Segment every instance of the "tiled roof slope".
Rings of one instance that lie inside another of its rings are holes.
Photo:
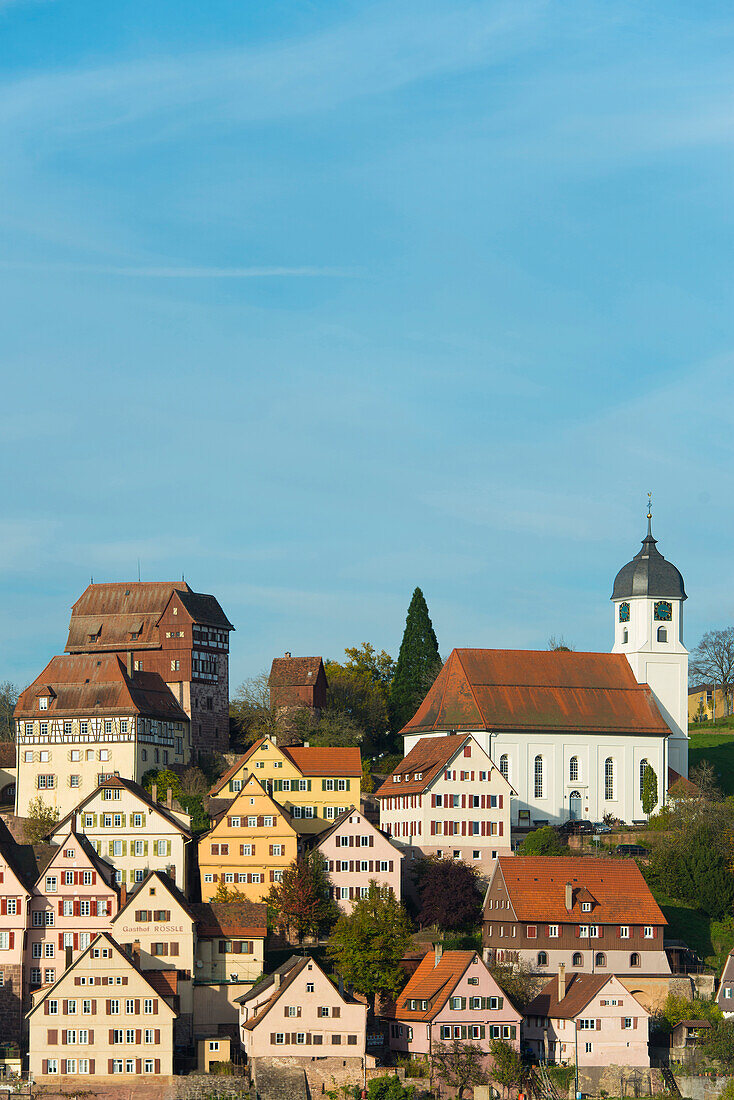
[[[228,630],[233,629],[215,597],[193,592],[185,582],[121,582],[105,584],[90,584],[82,595],[73,605],[66,648],[66,652],[129,648],[156,648],[160,646],[158,622],[174,592],[179,596],[182,604],[195,622]],[[90,643],[89,636],[99,632],[99,638]],[[133,640],[131,633],[136,633],[140,636]]]
[[[665,735],[670,732],[655,703],[649,687],[638,683],[624,654],[480,649],[454,649],[415,715],[402,731],[407,734],[465,730],[557,730],[593,732],[624,732]]]
[[[316,682],[319,672],[323,667],[322,657],[291,657],[273,658],[269,680],[271,687],[290,686],[312,686]]]
[[[261,937],[267,936],[267,925],[266,904],[244,900],[222,903],[196,903],[189,906],[196,921],[199,935],[206,936],[222,935],[226,936],[237,935]]]
[[[81,713],[89,716],[138,713],[142,715],[177,721],[188,721],[188,717],[158,673],[136,671],[128,678],[125,663],[115,654],[101,654],[56,655],[33,683],[22,692],[15,709],[15,718],[40,717],[35,698],[47,689],[51,689],[50,700],[43,717],[70,717]]]
[[[413,794],[421,792],[445,769],[452,758],[468,738],[467,734],[456,734],[438,738],[422,738],[398,765],[374,795],[379,798],[395,795]],[[398,784],[393,781],[393,775],[400,775],[402,781]],[[420,774],[421,779],[414,778]]]
[[[525,1016],[540,1016],[559,1019],[571,1019],[578,1015],[600,991],[609,980],[609,975],[569,974],[565,982],[565,994],[562,1000],[558,999],[559,987],[558,977],[551,979],[525,1009]]]
[[[567,922],[666,925],[666,921],[636,863],[632,860],[568,857],[501,857],[497,861],[497,873],[501,874],[507,889],[511,905],[518,921],[560,923]],[[579,904],[582,891],[591,895],[595,903],[591,913],[582,913]],[[570,912],[565,908],[566,883],[573,886],[573,906]],[[493,910],[485,909],[485,919],[493,919]]]
[[[356,747],[291,746],[282,748],[283,754],[296,766],[303,776],[346,777],[362,777],[361,751]]]
[[[445,951],[436,964],[435,950],[431,949],[425,956],[403,990],[398,996],[394,1010],[395,1017],[404,1020],[431,1020],[444,1006],[464,973],[477,954],[473,951]],[[425,1000],[429,1002],[427,1010],[411,1010],[405,1007],[410,999]]]
[[[254,744],[249,751],[237,759],[215,782],[209,792],[210,797],[215,796],[238,772],[247,760],[256,746]],[[262,739],[256,743],[257,746],[261,743]]]

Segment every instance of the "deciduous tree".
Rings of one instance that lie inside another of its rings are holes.
[[[390,889],[371,882],[367,896],[356,901],[351,912],[341,914],[331,934],[328,953],[342,977],[367,998],[373,1010],[377,992],[395,996],[404,982],[405,977],[399,965],[411,934],[410,924],[405,909]]]
[[[273,884],[265,900],[278,926],[289,935],[295,934],[300,945],[306,935],[317,935],[336,919],[337,911],[335,904],[329,899],[329,886],[325,871],[324,859],[319,852],[313,852],[295,860],[284,869],[281,882]]]
[[[482,1052],[478,1045],[457,1039],[447,1043],[438,1043],[433,1052],[433,1069],[437,1077],[456,1093],[457,1099],[461,1100],[467,1087],[486,1083],[487,1075],[483,1068],[483,1059]]]
[[[0,741],[16,741],[15,735],[14,712],[19,694],[17,687],[9,681],[0,682]]]
[[[262,736],[276,737],[283,732],[284,726],[283,716],[272,703],[270,690],[269,673],[265,671],[242,682],[237,689],[234,697],[230,702],[230,725],[232,734],[242,749],[246,748]]]
[[[30,844],[39,843],[54,831],[59,821],[59,810],[54,806],[50,806],[45,803],[40,795],[39,795],[29,803],[27,816],[24,821],[24,831],[26,842]]]
[[[727,715],[731,714],[732,694],[734,687],[734,627],[728,627],[723,629],[706,631],[690,655],[689,674],[691,681],[700,681],[704,683],[714,683],[721,688],[724,695]]]
[[[551,826],[543,826],[528,833],[518,848],[518,854],[522,856],[555,856],[568,855],[569,848],[556,829]]]
[[[526,1076],[521,1056],[511,1045],[500,1039],[493,1039],[490,1045],[490,1053],[493,1064],[489,1072],[490,1077],[507,1092],[521,1086]]]
[[[416,869],[416,876],[420,905],[418,920],[421,926],[435,925],[444,930],[468,929],[477,925],[481,919],[482,899],[479,875],[475,868],[460,860],[432,857],[422,861]]]
[[[420,588],[415,588],[408,610],[405,628],[390,690],[390,716],[393,736],[397,735],[412,717],[441,669],[441,662],[436,635],[431,622],[425,598]]]

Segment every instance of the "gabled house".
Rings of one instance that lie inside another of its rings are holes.
[[[498,984],[479,955],[471,951],[443,951],[437,944],[423,959],[398,997],[394,1008],[385,1014],[389,1021],[388,1037],[390,1049],[410,1055],[427,1056],[434,1052],[438,1044],[459,1040],[476,1044],[484,1055],[488,1055],[492,1039],[502,1039],[519,1051],[521,1015]]]
[[[374,881],[380,886],[390,888],[397,899],[401,899],[401,868],[403,853],[387,836],[373,825],[359,810],[353,806],[348,809],[328,828],[314,840],[314,848],[324,857],[332,897],[343,911],[350,912],[356,900],[367,895],[370,883]]]
[[[26,988],[31,990],[54,983],[63,972],[72,958],[86,949],[97,934],[108,931],[119,904],[118,890],[114,884],[114,869],[98,855],[85,836],[76,833],[72,828],[53,853],[34,885],[29,904],[29,918],[25,957]]]
[[[243,772],[242,786],[227,809],[216,818],[213,827],[199,838],[198,853],[202,901],[212,901],[221,883],[250,901],[259,902],[268,892],[272,883],[280,881],[284,869],[296,858],[298,850],[298,834],[289,815],[267,792],[254,776]]]
[[[536,973],[554,973],[562,963],[567,972],[613,974],[633,978],[637,986],[647,978],[670,974],[670,966],[662,942],[667,922],[634,860],[562,857],[499,858],[486,892],[483,913],[483,949],[488,961],[521,961]]]
[[[728,956],[724,966],[717,996],[717,1004],[726,1018],[734,1015],[734,950]]]
[[[33,855],[30,846],[17,846],[4,823],[0,820],[0,1032],[6,1041],[18,1043],[21,1037],[23,1010],[23,969],[25,936],[28,923],[28,907],[32,892],[35,875],[26,866],[27,861],[22,858],[25,853]]]
[[[313,959],[307,956],[293,956],[271,974],[265,977],[237,1001],[240,1007],[240,1041],[249,1062],[256,1061],[260,1058],[285,1057],[289,1060],[337,1057],[347,1065],[353,1061],[360,1065],[365,1055],[367,1005],[334,985]]]
[[[557,977],[553,977],[526,1008],[523,1036],[525,1042],[539,1059],[559,1063],[571,1063],[586,1067],[603,1067],[612,1065],[649,1067],[650,1063],[648,1048],[649,1020],[650,1014],[614,974],[572,974],[567,977],[562,963]]]
[[[196,920],[191,906],[173,880],[164,873],[152,870],[131,894],[122,891],[120,909],[111,922],[111,935],[133,960],[146,977],[176,1011],[175,1039],[177,1043],[190,1044],[193,1039],[194,994],[193,989],[196,960]]]
[[[35,1080],[47,1083],[62,1076],[77,1077],[98,1076],[125,1077],[130,1084],[135,1076],[170,1076],[173,1071],[174,1025],[175,1013],[135,964],[107,933],[95,937],[89,947],[50,985],[39,991],[27,1016],[29,1040],[29,1068]]]
[[[265,942],[267,937],[267,914],[265,904],[242,899],[226,903],[211,902],[191,905],[196,920],[197,946],[194,998],[195,1034],[196,1040],[211,1035],[230,1035],[233,1040],[237,1039],[239,1014],[237,998],[262,975],[264,968]]]
[[[266,737],[255,742],[247,751],[212,787],[209,795],[215,799],[232,799],[242,788],[248,774],[253,774],[274,799],[286,809],[300,833],[319,833],[350,806],[359,804],[362,775],[361,755],[358,748],[294,746],[280,747]]]
[[[86,836],[101,856],[115,867],[117,884],[125,884],[130,890],[143,881],[150,871],[160,871],[171,877],[184,892],[188,889],[187,876],[188,848],[192,838],[189,815],[174,806],[162,804],[135,781],[114,775],[105,780],[75,807],[58,825],[52,835],[53,843],[59,844],[75,815],[77,831]]]
[[[284,745],[298,742],[298,734],[294,727],[295,720],[300,713],[305,712],[317,720],[326,704],[327,691],[328,687],[322,657],[293,657],[287,652],[284,657],[273,660],[269,677],[270,699],[279,721],[278,744]]]
[[[375,794],[380,806],[380,825],[410,860],[423,856],[439,856],[461,859],[471,864],[488,877],[499,855],[511,855],[510,828],[512,787],[472,734],[457,734],[439,738],[419,740]]]

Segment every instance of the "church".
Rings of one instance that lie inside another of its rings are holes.
[[[618,572],[613,585],[614,644],[610,653],[475,649],[454,649],[415,715],[403,730],[405,755],[422,739],[470,731],[514,790],[512,825],[560,824],[572,818],[599,821],[607,814],[628,823],[645,818],[642,803],[643,774],[649,764],[657,778],[659,803],[664,803],[669,785],[688,771],[687,699],[688,654],[683,642],[683,602],[687,598],[681,573],[659,553],[651,528],[651,514],[648,510],[648,529],[639,553]]]

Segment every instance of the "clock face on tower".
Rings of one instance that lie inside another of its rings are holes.
[[[670,602],[666,601],[656,601],[654,605],[654,617],[656,621],[671,621],[672,617],[672,606]]]
[[[630,618],[630,606],[628,602],[624,602],[619,605],[619,621],[623,623],[629,622]]]

